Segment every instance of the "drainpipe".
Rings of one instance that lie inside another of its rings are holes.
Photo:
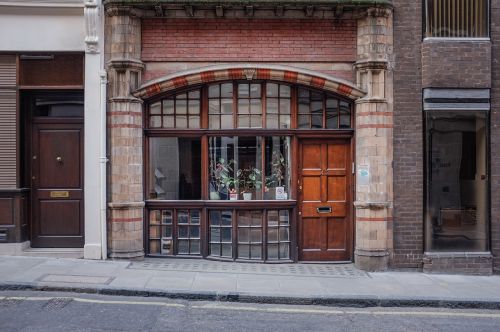
[[[100,108],[100,181],[100,215],[101,237],[101,247],[102,251],[101,256],[102,260],[107,260],[107,210],[106,206],[107,200],[106,190],[107,184],[106,174],[108,158],[107,157],[106,140],[107,136],[106,119],[106,99],[107,77],[106,73],[103,69],[100,74],[100,99],[101,103]]]

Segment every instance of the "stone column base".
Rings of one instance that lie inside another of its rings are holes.
[[[389,252],[386,250],[364,250],[357,249],[355,252],[355,266],[360,269],[369,272],[385,271],[388,269],[389,261]]]
[[[144,202],[128,202],[126,203],[109,203],[108,228],[108,250],[110,258],[121,259],[140,259],[144,258],[143,231],[143,212]]]

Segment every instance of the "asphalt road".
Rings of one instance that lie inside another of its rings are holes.
[[[160,298],[120,297],[65,293],[17,291],[0,292],[0,331],[72,331],[225,331],[378,331],[446,331],[461,332],[500,331],[500,311],[482,310],[463,310],[419,308],[341,308],[314,306],[300,306],[232,303],[224,302],[178,301]]]

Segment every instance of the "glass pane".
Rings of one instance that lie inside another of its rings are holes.
[[[250,97],[253,98],[260,98],[261,96],[261,84],[251,84],[250,89]]]
[[[341,101],[340,104],[340,128],[350,128],[351,124],[350,123],[351,114],[350,116],[350,106],[347,102]]]
[[[487,152],[488,150],[486,113],[466,111],[448,112],[426,112],[427,127],[427,184],[426,235],[426,250],[431,251],[461,252],[466,251],[488,251],[488,225],[489,221]]]
[[[238,216],[237,218],[238,226],[250,226],[251,224],[251,218],[250,211],[238,211]]]
[[[266,119],[266,127],[269,129],[277,129],[279,128],[278,115],[276,114],[267,114]]]
[[[279,232],[279,240],[282,241],[289,241],[289,228],[287,227],[280,227]]]
[[[267,83],[266,85],[267,97],[278,97],[278,84],[274,83]]]
[[[178,115],[176,117],[176,128],[187,128],[187,116],[183,115],[182,116]]]
[[[289,244],[287,243],[281,243],[279,246],[279,251],[280,259],[289,259],[290,255],[290,251]]]
[[[221,217],[220,219],[221,215],[220,213],[221,212],[212,210],[213,211],[210,211],[209,217],[210,221],[210,225],[215,226],[220,225]]]
[[[150,225],[156,224],[160,224],[160,211],[158,210],[152,210],[151,212],[150,210],[149,221]]]
[[[277,227],[279,224],[278,210],[268,210],[267,215],[268,228],[269,227],[273,227],[273,226]]]
[[[200,104],[199,100],[190,100],[189,103],[189,113],[192,114],[199,114],[200,112]]]
[[[162,237],[165,238],[172,238],[172,226],[164,226],[162,227],[163,231]]]
[[[179,240],[178,243],[178,253],[181,254],[189,254],[189,240]]]
[[[210,233],[210,242],[220,242],[221,240],[221,233],[220,228],[211,228]]]
[[[233,94],[233,84],[231,83],[225,83],[221,85],[221,97],[226,98],[232,98]]]
[[[174,116],[164,116],[163,119],[163,128],[174,128],[175,126],[174,120]]]
[[[200,254],[200,240],[191,240],[190,243],[190,254]]]
[[[312,117],[312,128],[323,128],[323,123],[322,125],[323,119],[321,118],[323,118],[322,114],[313,114]]]
[[[250,118],[250,127],[253,128],[262,128],[262,116],[260,115],[251,115]]]
[[[291,107],[290,100],[288,99],[280,99],[280,113],[285,114],[290,114],[291,112]]]
[[[267,104],[267,114],[273,113],[271,114],[276,114],[279,112],[279,108],[278,99],[272,98],[268,98],[266,102]]]
[[[278,240],[278,228],[268,228],[268,242],[277,242]]]
[[[150,241],[149,242],[149,253],[152,254],[160,254],[160,241],[156,240],[152,240]]]
[[[298,91],[299,98],[304,98],[308,99],[310,97],[309,90],[303,89],[304,88],[299,88]]]
[[[200,117],[198,116],[189,116],[189,128],[195,129],[199,129],[200,127]]]
[[[160,238],[161,233],[160,232],[160,226],[150,226],[149,229],[149,237],[152,238]]]
[[[177,220],[178,220],[178,224],[188,224],[189,219],[188,218],[188,211],[184,210],[180,210],[182,211],[178,211]]]
[[[188,95],[189,99],[199,99],[200,97],[200,91],[198,90],[193,90],[195,91],[190,91]]]
[[[165,115],[169,115],[167,114],[173,115],[174,113],[174,100],[172,99],[167,99],[163,100],[163,114]]]
[[[252,259],[261,259],[262,253],[262,246],[260,245],[252,245],[250,249],[251,249],[251,254],[250,252],[251,258]]]
[[[310,112],[310,101],[309,99],[301,98],[299,100],[299,114],[306,114]]]
[[[217,99],[210,99],[209,102],[209,114],[216,114],[220,113],[220,101]]]
[[[291,115],[280,115],[280,128],[285,129],[287,129],[291,127],[290,116]]]
[[[84,99],[83,92],[75,92],[71,93],[65,92],[59,92],[57,93],[43,93],[43,95],[37,96],[35,103],[34,116],[39,117],[84,117]]]
[[[248,115],[239,115],[238,118],[238,127],[241,128],[250,128],[250,116]]]
[[[262,107],[261,100],[259,99],[251,99],[250,106],[250,113],[253,114],[262,114]]]
[[[220,89],[219,84],[213,84],[215,85],[210,85],[208,89],[209,98],[216,98],[220,97]]]
[[[256,210],[258,211],[251,211],[252,225],[253,226],[262,226],[262,211],[260,210]]]
[[[222,99],[221,102],[222,104],[221,113],[226,114],[232,114],[233,110],[232,111],[233,101],[232,99]]]
[[[231,242],[232,240],[232,228],[230,227],[226,228],[221,228],[221,241],[224,242]]]
[[[160,128],[161,126],[161,116],[150,116],[150,127],[153,128]]]
[[[149,139],[149,156],[150,160],[149,171],[149,199],[176,200],[197,200],[201,198],[201,140],[197,138],[155,137]]]
[[[172,224],[173,217],[173,213],[172,210],[163,210],[162,213],[162,223],[165,224]]]
[[[156,115],[161,114],[161,102],[157,102],[150,105],[150,114],[152,115]]]
[[[209,115],[209,129],[220,129],[220,116],[218,115]]]
[[[221,225],[226,226],[231,226],[232,224],[232,212],[230,211],[224,211],[223,210],[222,215]]]
[[[220,256],[221,245],[219,244],[211,244],[210,247],[210,255],[215,256]]]
[[[191,210],[190,213],[191,220],[190,221],[191,224],[200,224],[200,211],[196,210]]]
[[[247,259],[251,258],[250,257],[250,246],[248,245],[238,245],[238,258]]]
[[[221,129],[231,129],[234,127],[233,122],[233,116],[231,115],[222,115],[221,118]]]
[[[289,211],[287,210],[280,210],[279,213],[279,219],[280,225],[284,225],[282,224],[288,225],[289,223]]]
[[[280,97],[290,98],[291,96],[291,90],[290,86],[284,85],[280,85]]]
[[[337,111],[333,112],[327,112],[326,115],[326,128],[329,129],[337,129],[338,127],[338,116]]]
[[[250,112],[250,101],[247,99],[239,99],[238,102],[238,114],[249,114]]]
[[[262,242],[262,229],[260,228],[251,228],[250,233],[250,241],[253,243],[258,243]]]
[[[273,260],[277,260],[278,258],[278,245],[276,244],[268,244],[267,249],[268,251],[267,256],[268,254],[268,259]]]
[[[181,238],[188,238],[188,226],[178,226],[178,237]]]
[[[222,256],[225,257],[233,257],[232,252],[232,245],[230,244],[222,244]]]
[[[310,116],[308,115],[299,115],[298,118],[298,128],[310,129]]]
[[[245,243],[249,242],[250,237],[249,236],[249,229],[247,228],[240,228],[242,227],[238,228],[238,242],[241,243]]]
[[[183,99],[179,100],[180,99],[176,99],[176,114],[186,114],[187,112],[187,101]]]
[[[192,238],[197,239],[195,238],[200,238],[200,227],[198,226],[190,226],[189,229],[189,237]]]
[[[285,200],[292,197],[289,197],[291,154],[291,142],[290,137],[280,137],[275,136],[266,138],[265,155],[265,192],[264,199],[271,200]]]
[[[241,98],[248,98],[250,95],[250,88],[249,84],[245,83],[241,83],[243,84],[238,84],[238,97]]]

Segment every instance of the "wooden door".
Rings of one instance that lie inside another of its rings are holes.
[[[303,140],[300,145],[299,184],[299,259],[307,261],[350,261],[352,256],[351,177],[351,150],[349,140]]]
[[[33,247],[83,247],[84,242],[83,197],[83,124],[81,120],[71,119],[67,120],[35,122],[32,127],[32,153],[31,164],[32,204],[31,243]]]

